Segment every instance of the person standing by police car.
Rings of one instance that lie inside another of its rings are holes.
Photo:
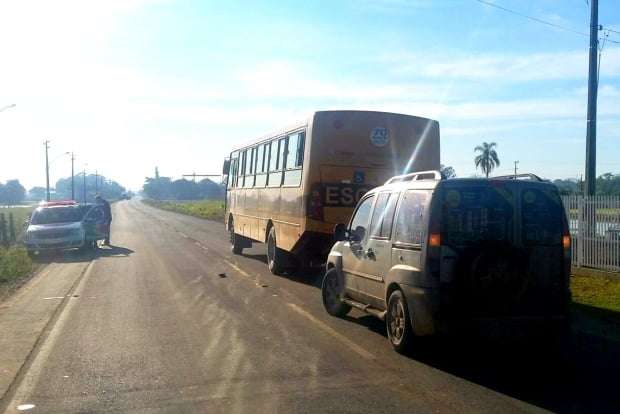
[[[106,237],[103,243],[108,246],[110,245],[110,235],[111,223],[112,219],[111,208],[109,202],[101,197],[98,193],[95,198],[96,204],[100,206],[103,211],[104,215],[104,219],[106,224]]]

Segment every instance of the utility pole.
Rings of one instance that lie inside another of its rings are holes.
[[[71,199],[74,200],[75,200],[75,189],[74,170],[74,165],[75,157],[73,152],[71,152]]]
[[[514,161],[514,175],[515,179],[517,177],[518,165],[519,161],[517,160],[518,161]]]
[[[83,174],[83,203],[86,203],[86,198],[87,194],[86,187],[86,164],[84,165]]]
[[[95,193],[99,192],[98,191],[98,172],[99,171],[95,170]]]
[[[49,144],[50,140],[46,140],[45,142],[44,140],[45,152],[46,172],[46,199],[49,203],[50,199],[50,195],[49,176],[49,160],[48,156]]]
[[[597,107],[598,69],[597,71],[598,37],[599,26],[598,23],[598,0],[590,0],[591,9],[590,26],[589,68],[588,87],[587,120],[586,151],[585,182],[585,196],[591,196],[595,195],[596,189],[596,129]]]

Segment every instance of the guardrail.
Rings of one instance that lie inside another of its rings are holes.
[[[620,196],[592,196],[588,197],[573,195],[562,197],[569,225],[572,241],[572,265],[582,267],[587,267],[610,271],[620,272]]]

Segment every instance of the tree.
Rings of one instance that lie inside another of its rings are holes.
[[[558,187],[558,189],[561,195],[569,195],[578,194],[581,192],[579,182],[575,179],[557,179],[552,182]]]
[[[26,191],[24,187],[20,184],[19,180],[14,179],[12,180],[8,180],[0,189],[0,203],[8,205],[13,205],[18,204],[24,201],[26,195]]]
[[[620,175],[615,175],[609,172],[601,175],[597,178],[596,182],[597,194],[604,195],[620,195]]]
[[[162,177],[160,176],[155,178],[147,177],[143,186],[143,191],[145,195],[149,198],[160,200],[165,199],[171,199],[171,179],[168,177]]]
[[[198,186],[196,182],[184,179],[180,179],[178,180],[172,181],[170,188],[171,194],[173,199],[180,200],[193,200],[201,198],[198,191]]]
[[[453,167],[449,166],[446,166],[442,164],[440,166],[440,171],[442,178],[447,179],[454,178],[456,177],[456,173]]]
[[[88,202],[94,202],[94,198],[97,192],[105,199],[120,199],[127,190],[118,183],[112,180],[108,179],[101,175],[90,174],[86,176],[86,197]],[[56,188],[55,199],[71,199],[71,177],[66,177],[58,180],[56,184]],[[84,192],[84,175],[79,175],[74,178],[75,188],[75,196],[76,200],[82,201]]]
[[[36,186],[31,188],[28,192],[27,198],[30,200],[35,201],[40,201],[45,199],[46,197],[46,188],[44,187],[40,187]]]
[[[480,153],[474,159],[476,168],[480,168],[487,178],[492,171],[494,169],[500,165],[500,161],[497,154],[496,150],[497,144],[494,142],[489,143],[483,142],[481,146],[476,146],[474,150],[476,153]]]

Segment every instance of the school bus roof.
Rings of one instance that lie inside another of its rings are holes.
[[[284,128],[279,129],[263,135],[259,138],[247,142],[242,145],[238,145],[234,146],[232,151],[235,151],[254,146],[277,137],[285,135],[308,126],[317,115],[324,114],[342,113],[344,115],[354,113],[383,114],[393,116],[400,116],[410,118],[415,118],[421,121],[433,121],[431,119],[412,115],[397,113],[378,111],[354,110],[324,110],[320,111],[316,111],[310,114],[305,120],[289,124]]]

